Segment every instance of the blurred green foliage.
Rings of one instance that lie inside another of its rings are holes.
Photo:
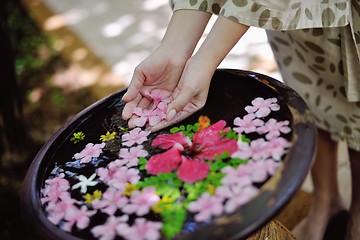
[[[20,76],[27,71],[37,71],[41,69],[49,59],[56,54],[52,47],[52,40],[39,30],[39,29],[29,16],[18,0],[11,1],[7,1],[8,9],[8,23],[11,45],[12,43],[15,60],[17,76]],[[45,57],[40,55],[41,51],[48,51],[47,57]]]

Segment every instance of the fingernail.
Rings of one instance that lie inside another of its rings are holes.
[[[175,109],[173,109],[169,111],[167,115],[167,120],[172,120],[175,116],[177,113]]]

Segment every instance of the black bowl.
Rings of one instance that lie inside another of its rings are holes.
[[[282,109],[278,114],[279,119],[290,121],[292,131],[288,138],[292,145],[285,156],[281,167],[260,189],[260,193],[253,199],[234,213],[220,216],[210,223],[199,226],[192,233],[183,233],[176,235],[173,239],[243,239],[256,231],[278,214],[300,187],[309,172],[314,156],[316,144],[316,128],[313,122],[312,116],[304,101],[296,92],[279,81],[264,75],[253,72],[227,69],[219,69],[214,74],[206,104],[201,110],[179,124],[195,123],[200,115],[207,115],[213,122],[222,119],[229,123],[238,115],[244,114],[244,107],[256,97],[270,98],[276,96]],[[69,140],[74,132],[81,131],[86,131],[90,138],[98,137],[100,132],[112,127],[112,122],[117,119],[106,117],[114,111],[114,106],[122,104],[120,100],[126,90],[121,90],[93,104],[75,116],[53,135],[37,154],[28,171],[24,182],[22,198],[22,216],[27,226],[37,238],[50,239],[78,239],[78,238],[62,230],[51,223],[47,218],[40,201],[40,191],[43,183],[59,158],[71,157]],[[170,129],[164,129],[163,133]]]

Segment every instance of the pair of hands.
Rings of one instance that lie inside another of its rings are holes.
[[[177,10],[173,15],[166,32],[161,45],[157,50],[136,67],[132,80],[125,95],[121,99],[126,102],[122,116],[124,120],[129,120],[128,124],[130,128],[135,127],[133,113],[135,108],[147,109],[152,107],[152,101],[147,94],[153,90],[165,92],[171,100],[166,113],[166,119],[147,129],[151,131],[156,131],[178,122],[189,116],[203,107],[206,101],[212,76],[218,66],[231,49],[238,41],[248,28],[247,26],[233,22],[222,16],[218,18],[204,42],[201,46],[196,54],[192,55],[195,48],[211,16],[209,13],[190,10]]]
[[[151,106],[152,100],[148,97],[148,93],[154,90],[160,90],[165,93],[172,99],[168,107],[166,119],[148,129],[154,131],[156,131],[180,121],[202,108],[205,104],[209,88],[210,81],[215,69],[210,69],[206,67],[206,62],[194,57],[187,59],[179,59],[170,55],[167,49],[160,47],[156,51],[137,66],[134,73],[133,78],[129,86],[127,91],[122,100],[128,103],[124,107],[122,118],[129,121],[129,128],[135,127],[133,113],[135,107],[146,109]]]

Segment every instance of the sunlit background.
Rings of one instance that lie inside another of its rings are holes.
[[[72,49],[69,58],[75,63],[87,58],[90,51],[111,69],[111,74],[104,79],[100,69],[93,66],[89,68],[71,67],[65,78],[56,75],[53,83],[75,89],[80,87],[92,85],[104,88],[111,86],[116,87],[126,86],[131,79],[134,68],[159,45],[164,34],[172,12],[169,6],[168,0],[135,0],[129,1],[99,0],[79,0],[71,1],[43,0],[44,2],[34,1],[28,5],[35,10],[39,4],[45,5],[51,13],[46,19],[41,19],[43,28],[53,34],[62,29],[67,28],[71,31],[70,36],[61,35],[56,41],[55,46],[58,50],[62,50],[73,43],[81,45],[77,48]],[[252,28],[235,47],[219,67],[224,68],[237,68],[257,71],[281,80],[279,75],[264,31],[260,29]],[[210,22],[200,43],[204,40],[217,17],[213,17]],[[71,80],[75,72],[79,72],[76,81]],[[107,94],[107,91],[98,93],[99,97]],[[80,43],[74,40],[74,35],[82,41]]]

